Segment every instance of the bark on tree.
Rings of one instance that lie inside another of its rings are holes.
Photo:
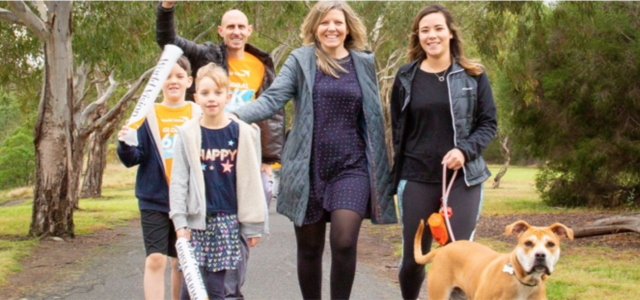
[[[73,172],[70,181],[70,185],[73,189],[72,202],[74,209],[80,209],[79,204],[79,195],[78,195],[80,180],[87,142],[91,134],[100,127],[92,126],[102,117],[99,113],[100,109],[106,106],[109,100],[120,84],[114,80],[111,73],[103,77],[107,77],[110,84],[107,89],[104,83],[107,79],[103,78],[99,78],[96,82],[96,86],[98,93],[98,99],[82,109],[81,108],[85,106],[83,101],[75,101],[74,114],[75,112],[74,141],[72,156],[73,166]],[[100,73],[98,69],[96,73]]]
[[[89,154],[80,197],[84,198],[89,197],[100,197],[101,193],[102,181],[107,159],[108,141],[125,115],[124,113],[137,97],[135,94],[145,81],[152,73],[153,68],[146,71],[121,99],[109,111],[106,105],[98,111],[96,120],[87,125],[95,129],[91,136],[89,144]]]
[[[510,151],[508,147],[509,136],[505,136],[503,139],[499,134],[498,139],[500,140],[501,148],[501,152],[505,161],[503,165],[498,173],[494,178],[494,182],[492,186],[495,189],[499,188],[501,178],[505,175],[509,166],[510,162]]]
[[[87,162],[85,172],[84,171],[83,183],[80,196],[81,198],[96,197],[101,197],[101,191],[103,175],[107,160],[107,153],[109,137],[112,135],[115,130],[115,126],[111,126],[111,124],[119,123],[120,118],[116,118],[118,119],[113,121],[105,128],[103,128],[93,133],[90,137],[89,142]],[[109,110],[106,106],[99,111],[99,114],[104,114]]]
[[[73,166],[71,160],[74,141],[72,133],[73,125],[73,91],[72,20],[72,2],[52,1],[48,3],[47,19],[43,20],[31,11],[23,1],[8,2],[13,11],[3,11],[3,20],[11,20],[5,16],[14,13],[19,19],[19,24],[23,24],[44,43],[44,67],[42,91],[34,133],[34,143],[36,151],[36,172],[32,218],[29,232],[29,236],[74,236],[74,230],[72,202],[74,190],[69,184],[73,171]]]
[[[633,214],[626,214],[597,220],[589,224],[574,228],[572,228],[574,232],[574,238],[579,238],[620,233],[631,232],[640,233],[640,213],[635,213]]]
[[[80,120],[76,120],[79,110],[78,105],[85,98],[84,94],[74,98],[77,89],[82,90],[85,78],[74,82],[73,78],[72,17],[72,1],[48,1],[45,7],[42,1],[36,3],[42,16],[38,16],[22,1],[8,1],[11,11],[0,8],[0,20],[24,26],[44,44],[44,68],[40,101],[34,131],[34,143],[36,151],[34,199],[29,235],[38,237],[49,236],[74,237],[73,208],[78,196],[78,182],[82,156],[77,153],[83,153],[85,144],[82,140],[97,128],[105,125],[114,118],[114,114],[122,114],[122,105],[128,101],[123,99],[104,117],[93,123],[91,127],[79,129],[78,124],[83,124],[87,117],[101,104],[99,100],[89,105],[83,112]],[[137,88],[133,92],[127,93],[125,97],[132,97]],[[137,84],[138,88],[142,84],[141,79]],[[147,78],[151,72],[147,70]]]

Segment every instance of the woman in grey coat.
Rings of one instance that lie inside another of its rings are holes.
[[[294,121],[283,152],[281,181],[277,208],[278,212],[288,217],[294,222],[298,249],[298,277],[304,299],[321,299],[322,257],[327,222],[332,222],[330,238],[332,254],[331,299],[349,299],[355,273],[357,241],[362,220],[370,217],[374,224],[397,223],[393,192],[385,141],[382,112],[373,55],[363,51],[366,41],[366,31],[363,24],[345,2],[318,2],[310,11],[301,28],[306,46],[292,51],[272,86],[253,102],[234,112],[239,118],[250,123],[268,118],[282,109],[291,98],[294,102]]]

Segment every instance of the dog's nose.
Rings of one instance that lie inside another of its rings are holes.
[[[542,253],[536,253],[535,255],[535,259],[538,260],[545,260],[546,258],[546,254]]]

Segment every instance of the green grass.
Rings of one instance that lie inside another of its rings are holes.
[[[485,196],[481,214],[484,216],[493,216],[511,214],[549,214],[572,213],[590,213],[599,212],[600,210],[589,209],[585,208],[569,208],[551,207],[544,204],[535,189],[535,177],[537,172],[537,168],[521,167],[517,167],[511,166],[501,181],[499,189],[492,189],[493,179],[500,169],[499,165],[490,165],[489,168],[493,176],[485,182]]]
[[[547,284],[547,299],[640,299],[640,258],[640,250],[615,250],[594,243],[588,246],[580,247],[576,246],[568,247],[561,247],[563,252],[554,272],[549,278]],[[567,209],[550,207],[544,204],[535,190],[535,179],[537,168],[511,167],[501,181],[500,189],[492,189],[493,177],[485,183],[485,195],[482,216],[492,216],[512,214],[549,214],[572,213],[588,213],[605,212],[601,210],[580,208]],[[512,251],[512,246],[506,243],[485,238],[476,241],[499,252],[506,253]],[[491,173],[497,174],[500,166],[490,166]]]
[[[548,279],[546,287],[548,299],[640,299],[640,274],[638,267],[640,260],[638,250],[616,250],[606,247],[595,245],[584,247],[562,247],[562,254],[555,268],[554,272]],[[476,239],[476,241],[500,253],[507,253],[513,250],[512,246],[507,243],[486,238]]]
[[[95,198],[81,199],[79,203],[81,210],[74,212],[75,235],[81,235],[90,234],[98,230],[123,225],[129,220],[139,217],[137,201],[134,195],[135,169],[127,169],[119,165],[109,165],[105,173],[103,194],[103,198]],[[21,270],[20,261],[28,257],[34,248],[39,246],[38,240],[28,238],[28,234],[31,217],[33,201],[29,200],[19,204],[0,208],[0,285],[5,285],[7,276]]]

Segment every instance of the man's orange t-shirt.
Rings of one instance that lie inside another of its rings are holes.
[[[226,106],[226,110],[231,112],[254,100],[257,92],[260,88],[264,80],[265,66],[260,60],[253,55],[245,51],[245,57],[241,59],[228,58],[230,86],[230,91],[232,97]]]

